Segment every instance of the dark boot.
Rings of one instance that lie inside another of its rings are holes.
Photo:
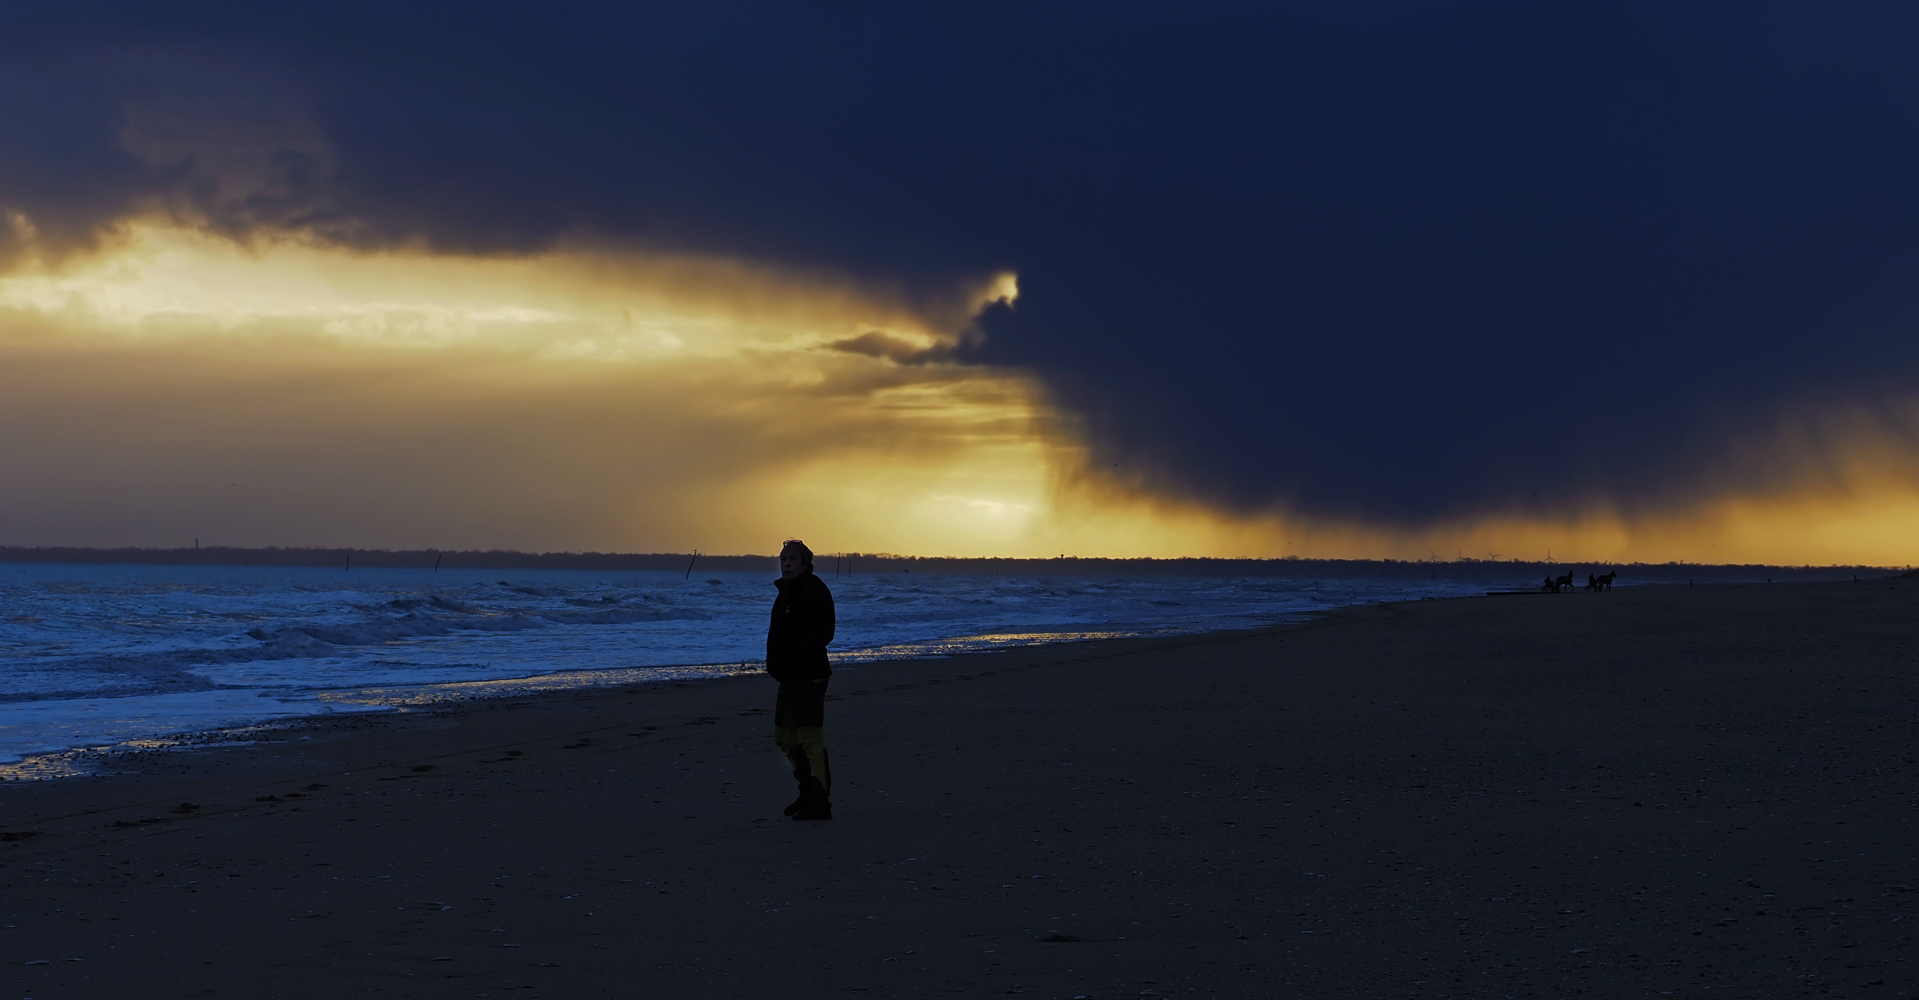
[[[794,776],[799,786],[799,793],[797,798],[783,810],[783,815],[790,817],[799,812],[807,803],[811,795],[808,777],[796,772]]]
[[[797,808],[792,814],[792,818],[797,821],[832,820],[830,803],[827,791],[816,778],[808,777],[806,781],[808,793],[802,796]]]

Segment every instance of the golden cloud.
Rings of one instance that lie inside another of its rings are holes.
[[[1492,511],[1440,524],[1394,527],[1276,510],[1248,517],[1146,494],[1115,471],[1094,468],[1075,428],[1027,373],[956,365],[944,349],[983,303],[1018,295],[1011,275],[982,275],[932,297],[838,275],[584,245],[514,259],[351,251],[291,239],[248,247],[191,231],[147,223],[93,256],[20,268],[0,278],[0,517],[6,544],[316,544],[376,547],[766,551],[781,537],[803,535],[820,550],[969,555],[1484,557],[1575,560],[1905,564],[1919,543],[1919,476],[1911,459],[1919,416],[1815,407],[1664,502],[1630,510],[1576,503],[1561,511]]]

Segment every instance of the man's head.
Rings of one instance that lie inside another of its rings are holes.
[[[803,541],[796,539],[789,539],[782,543],[779,559],[783,579],[790,579],[813,571],[813,552]]]

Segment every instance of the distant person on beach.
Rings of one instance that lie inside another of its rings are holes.
[[[767,641],[766,670],[779,684],[774,721],[775,742],[788,759],[799,787],[799,797],[783,811],[795,820],[831,820],[831,775],[823,733],[824,700],[831,671],[826,648],[835,635],[835,613],[830,589],[813,571],[813,553],[801,540],[785,540],[779,556],[781,578],[774,582],[779,591],[773,606]]]

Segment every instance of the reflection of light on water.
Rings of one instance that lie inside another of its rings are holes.
[[[116,755],[131,755],[188,747],[195,749],[250,739],[250,734],[272,728],[274,721],[335,712],[385,711],[383,706],[335,706],[323,704],[299,692],[276,692],[252,688],[0,703],[0,737],[12,745],[0,747],[0,779],[31,780],[98,772]]]
[[[517,678],[458,681],[425,684],[369,687],[313,693],[317,700],[331,706],[418,706],[487,698],[498,698],[668,682],[755,675],[763,672],[763,664],[756,660],[731,664],[580,670]],[[834,664],[851,664],[891,660],[940,658],[967,653],[1061,642],[1143,636],[1154,632],[1131,631],[1056,631],[1000,632],[877,646],[830,654]]]
[[[0,764],[0,780],[45,780],[83,776],[95,772],[99,755],[110,749],[105,747],[65,752],[25,758],[11,763]]]
[[[249,746],[256,742],[256,737],[285,730],[285,722],[265,722],[201,732],[182,732],[167,736],[121,739],[41,753],[29,753],[12,760],[0,761],[0,780],[46,780],[113,772],[112,761],[118,757],[130,757],[181,749],[201,750]],[[391,711],[392,706],[370,705],[322,706],[306,716],[340,713],[358,714]]]
[[[113,755],[184,748],[205,749],[250,745],[251,740],[233,738],[238,734],[270,728],[265,726],[250,726],[239,729],[194,737],[185,735],[175,738],[146,738],[126,740],[107,745],[80,747],[63,751],[27,756],[14,761],[0,763],[0,780],[45,780],[99,774]]]
[[[316,694],[318,700],[332,705],[347,706],[413,706],[459,701],[614,687],[631,684],[717,678],[755,674],[762,670],[760,664],[742,664],[672,667],[647,667],[563,672],[523,678],[467,681],[321,692]]]
[[[1003,632],[891,644],[832,654],[830,659],[835,663],[855,663],[902,659],[938,658],[972,652],[1022,647],[1059,642],[1134,637],[1156,634],[1152,631],[1134,631]]]

